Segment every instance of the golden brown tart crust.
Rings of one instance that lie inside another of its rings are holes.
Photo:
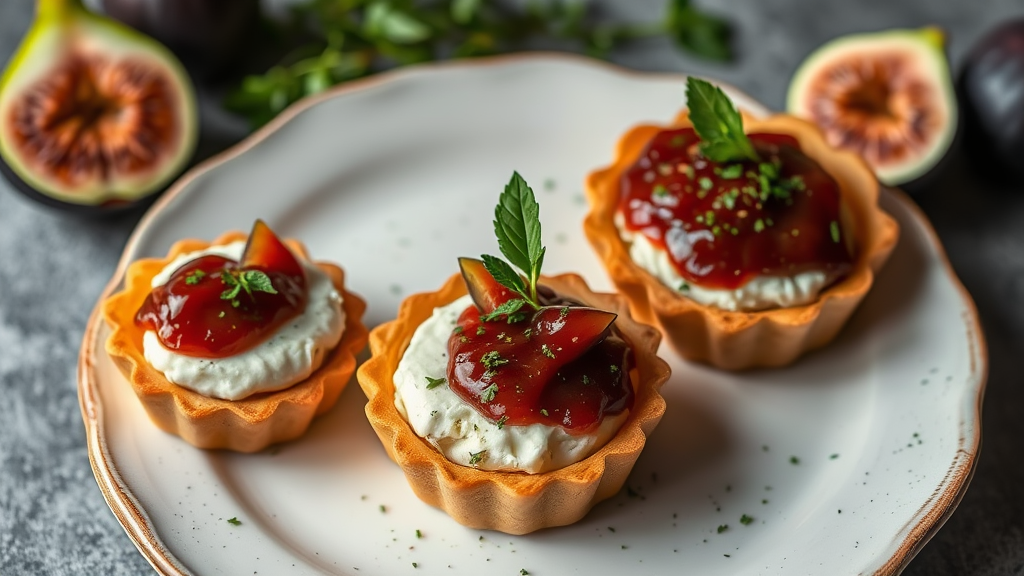
[[[746,132],[788,134],[797,139],[804,153],[815,160],[839,183],[841,198],[841,225],[845,237],[854,239],[857,257],[849,275],[824,290],[814,302],[806,305],[751,312],[732,312],[700,304],[677,293],[632,261],[627,243],[622,240],[613,220],[619,204],[621,176],[636,161],[655,134],[667,127],[648,125],[635,126],[619,140],[613,165],[588,175],[585,188],[591,209],[584,222],[584,231],[618,290],[628,298],[633,315],[642,321],[658,324],[674,349],[685,358],[732,370],[787,365],[808,351],[824,346],[834,338],[869,290],[876,275],[895,247],[899,234],[898,223],[878,206],[879,184],[872,171],[859,156],[829,147],[816,126],[791,116],[779,115],[757,120],[745,115],[744,122]],[[672,127],[690,126],[685,111],[676,120]]]
[[[305,380],[283,390],[257,394],[235,401],[211,398],[169,382],[144,359],[142,341],[145,330],[134,323],[135,315],[150,291],[152,278],[179,255],[246,239],[247,234],[230,231],[213,241],[183,240],[174,244],[166,258],[138,260],[130,265],[125,276],[125,288],[109,297],[103,304],[103,316],[112,331],[106,343],[106,350],[131,385],[153,422],[163,430],[179,436],[198,448],[222,448],[243,452],[259,451],[271,444],[295,439],[305,432],[313,418],[331,408],[355,371],[357,354],[366,346],[368,332],[361,320],[367,306],[363,300],[344,289],[344,271],[331,264],[319,262],[315,265],[328,275],[343,298],[342,306],[346,316],[344,333],[335,348],[326,354],[322,365]],[[296,255],[309,260],[304,246],[294,240],[285,242]]]
[[[473,528],[498,530],[510,534],[523,534],[543,528],[570,524],[579,520],[596,504],[620,490],[650,434],[665,412],[665,402],[658,390],[671,374],[668,365],[655,355],[661,336],[654,328],[637,323],[630,318],[625,300],[617,295],[592,293],[580,276],[568,275],[542,278],[541,283],[561,294],[598,308],[619,313],[616,325],[634,351],[636,366],[631,375],[636,395],[633,407],[623,425],[609,442],[588,458],[561,469],[539,474],[479,470],[450,462],[434,447],[415,433],[396,408],[393,375],[417,327],[431,316],[433,309],[447,304],[467,293],[461,275],[454,275],[437,292],[414,295],[403,301],[395,320],[378,326],[370,334],[371,358],[360,367],[357,377],[367,399],[366,414],[391,459],[402,468],[412,489],[422,501],[442,509],[460,523]]]

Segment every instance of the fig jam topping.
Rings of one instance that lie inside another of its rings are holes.
[[[504,319],[489,322],[481,320],[481,311],[475,306],[470,306],[462,314],[448,344],[449,355],[448,380],[451,390],[499,426],[536,424],[556,425],[574,433],[587,433],[597,427],[605,415],[620,413],[632,407],[634,396],[629,374],[632,363],[631,350],[611,326],[614,314],[590,308],[566,305],[545,307],[523,315],[519,321],[510,323]]]
[[[791,277],[805,271],[822,271],[832,278],[840,278],[850,270],[853,261],[840,227],[840,196],[838,183],[813,160],[802,153],[796,140],[789,136],[772,134],[747,135],[761,161],[711,162],[699,152],[699,138],[691,127],[661,131],[651,141],[637,162],[622,176],[620,208],[626,230],[644,234],[653,245],[665,250],[683,280],[706,288],[735,289],[759,275]]]
[[[241,260],[236,261],[217,255],[205,255],[188,262],[175,271],[164,285],[155,287],[137,312],[136,325],[155,332],[164,347],[177,353],[194,357],[221,358],[238,354],[254,347],[264,341],[280,327],[303,312],[309,297],[304,270],[295,257],[261,221],[257,221]]]

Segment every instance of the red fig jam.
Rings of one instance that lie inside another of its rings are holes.
[[[634,395],[629,374],[633,362],[631,350],[611,325],[615,314],[583,307],[569,306],[545,307],[517,322],[509,323],[503,319],[485,323],[477,306],[471,306],[463,312],[449,341],[448,383],[452,391],[500,426],[540,424],[559,426],[573,433],[582,434],[594,430],[606,415],[617,414],[632,407]]]
[[[153,289],[135,316],[137,325],[154,331],[163,347],[183,355],[206,358],[220,358],[235,355],[250,349],[264,341],[280,327],[302,313],[307,303],[306,279],[302,268],[286,250],[281,263],[265,259],[262,265],[241,266],[238,262],[216,255],[206,255],[191,261],[177,269],[165,284]],[[232,297],[231,292],[235,282],[249,271],[259,271],[265,274],[275,293],[256,289],[241,289]]]
[[[651,141],[637,162],[622,176],[620,208],[626,230],[645,235],[655,247],[665,250],[683,280],[706,288],[736,289],[758,275],[791,277],[805,271],[823,271],[832,279],[848,274],[853,259],[840,226],[840,191],[837,182],[801,150],[794,137],[774,134],[754,134],[748,135],[762,162],[747,161],[718,164],[705,159],[699,152],[699,140],[692,127],[660,131]],[[686,291],[686,284],[677,288]]]

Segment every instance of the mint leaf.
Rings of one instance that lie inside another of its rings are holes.
[[[522,315],[515,314],[528,302],[522,299],[513,299],[502,304],[490,313],[481,317],[481,321],[488,322],[493,321],[498,319],[502,316],[507,316],[508,323],[514,323],[517,319],[521,319]]]
[[[533,191],[518,173],[514,172],[510,181],[499,198],[499,202],[495,209],[494,231],[501,251],[511,264],[521,270],[526,276],[529,283],[530,292],[527,298],[533,305],[537,306],[536,286],[546,250],[542,243],[539,207]]]
[[[247,270],[241,274],[241,281],[246,291],[250,294],[255,291],[264,292],[272,294],[277,294],[278,292],[273,286],[272,282],[267,274],[258,270]]]
[[[687,80],[686,96],[690,119],[701,141],[700,146],[701,152],[712,161],[722,163],[743,160],[759,161],[759,157],[743,130],[742,117],[731,101],[720,88],[709,83],[691,76]]]
[[[220,298],[224,300],[232,300],[236,298],[242,289],[241,285],[236,277],[229,270],[223,270],[220,274],[221,281],[227,288],[221,293]]]
[[[506,262],[496,257],[486,254],[481,256],[485,268],[497,282],[528,299],[530,298],[527,287],[521,276]]]

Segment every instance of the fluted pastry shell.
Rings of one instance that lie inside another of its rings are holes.
[[[598,308],[619,313],[616,325],[633,350],[636,366],[631,373],[635,394],[634,405],[623,425],[607,444],[586,459],[561,469],[538,474],[481,470],[452,463],[434,447],[415,433],[396,408],[393,375],[417,327],[430,317],[434,308],[444,306],[467,293],[461,275],[454,275],[437,292],[416,294],[403,301],[396,319],[375,328],[370,335],[371,358],[360,367],[357,378],[367,398],[366,414],[390,458],[402,468],[412,489],[421,500],[445,511],[458,522],[471,528],[496,530],[511,534],[524,534],[543,528],[571,524],[583,517],[594,505],[619,491],[643,448],[648,436],[659,422],[665,410],[665,402],[658,389],[670,376],[670,368],[656,354],[661,337],[657,330],[631,320],[625,300],[617,295],[592,293],[577,274],[541,278],[541,283],[561,294]]]
[[[786,114],[759,119],[743,117],[746,132],[786,134],[796,138],[805,154],[818,162],[839,184],[841,199],[841,225],[845,238],[852,238],[857,255],[849,275],[822,291],[816,300],[808,304],[753,312],[727,311],[695,302],[668,287],[632,260],[627,243],[622,240],[613,220],[619,204],[621,175],[635,163],[653,136],[668,127],[648,125],[635,126],[620,139],[612,165],[589,174],[585,186],[590,208],[583,226],[586,235],[618,290],[628,298],[633,315],[641,321],[658,324],[674,349],[685,358],[732,370],[760,367],[780,367],[791,363],[804,353],[823,346],[833,340],[871,287],[875,277],[893,251],[899,236],[898,223],[878,206],[879,184],[873,172],[859,156],[830,147],[814,125]],[[671,127],[691,126],[687,114],[683,112]]]
[[[164,431],[177,435],[198,448],[221,448],[244,452],[255,452],[275,443],[296,439],[304,433],[315,416],[323,413],[333,406],[355,370],[356,356],[366,345],[368,332],[361,320],[367,306],[363,300],[344,289],[344,271],[337,266],[319,262],[315,265],[328,275],[343,299],[345,326],[341,340],[324,358],[322,365],[305,380],[283,390],[256,394],[236,401],[211,398],[169,382],[144,359],[142,342],[145,329],[134,323],[136,313],[151,290],[151,279],[179,255],[246,239],[247,234],[230,231],[213,241],[183,240],[174,244],[166,258],[138,260],[127,268],[124,290],[114,294],[103,303],[102,314],[112,331],[106,343],[107,352],[133,388],[152,421]],[[304,246],[294,240],[285,242],[297,256],[309,259]]]

